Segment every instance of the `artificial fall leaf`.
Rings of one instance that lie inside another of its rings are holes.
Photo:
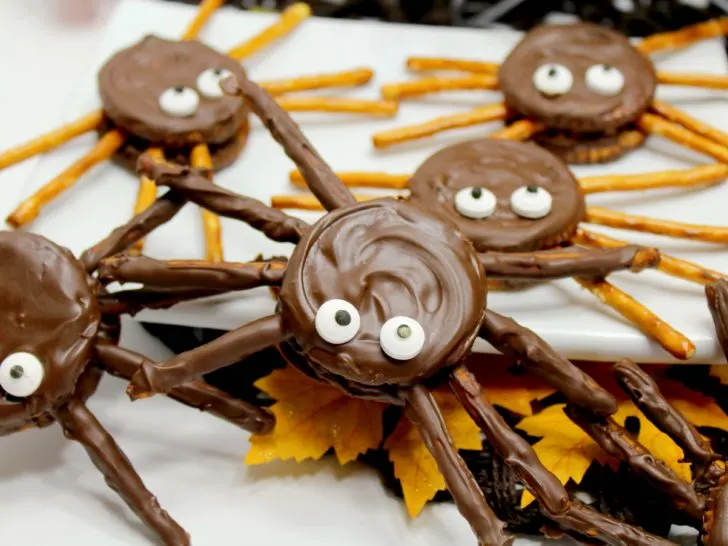
[[[385,443],[385,447],[394,466],[394,473],[401,483],[405,504],[411,517],[417,516],[427,502],[433,498],[437,492],[447,488],[444,479],[438,468],[435,460],[425,445],[417,429],[403,416],[392,434]],[[479,429],[453,395],[447,391],[435,391],[434,395],[455,445],[458,449],[477,450],[482,449],[482,441]]]
[[[662,380],[658,379],[658,385],[663,395],[686,419],[694,425],[718,428],[728,431],[728,417],[714,399],[687,387],[678,381],[671,379]],[[728,373],[725,373],[726,379],[728,379]]]
[[[306,459],[319,459],[332,447],[341,465],[352,461],[369,449],[378,447],[383,437],[382,421],[385,404],[350,397],[337,388],[310,378],[290,367],[285,367],[256,382],[256,387],[278,401],[271,408],[276,418],[276,426],[272,432],[266,435],[254,435],[250,437],[251,446],[245,460],[248,465],[264,464],[276,459],[284,460],[293,459],[299,462]]]
[[[710,367],[710,375],[719,379],[723,385],[728,385],[728,365],[722,364],[724,365],[714,365]]]

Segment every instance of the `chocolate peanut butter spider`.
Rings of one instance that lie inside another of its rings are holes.
[[[492,138],[532,139],[570,163],[596,163],[610,161],[641,145],[649,134],[658,134],[725,163],[728,159],[728,134],[710,126],[667,104],[653,98],[658,84],[728,89],[728,76],[657,71],[647,54],[682,47],[704,39],[725,35],[728,31],[728,18],[701,23],[674,32],[652,35],[634,47],[625,36],[608,28],[589,23],[541,25],[528,32],[501,64],[464,60],[429,58],[408,58],[407,67],[414,72],[439,71],[457,71],[470,74],[463,77],[425,77],[419,80],[383,86],[383,96],[389,99],[404,99],[449,90],[501,90],[504,96],[504,102],[477,108],[469,112],[442,117],[417,125],[385,131],[373,136],[374,147],[380,148],[433,135],[443,131],[499,120],[509,124],[506,128],[491,135]]]
[[[693,343],[638,302],[603,278],[610,269],[604,267],[614,255],[608,253],[629,248],[626,243],[585,229],[582,224],[589,223],[704,241],[728,243],[728,228],[685,224],[630,215],[586,205],[585,194],[609,191],[641,190],[672,183],[679,185],[687,181],[684,172],[651,173],[646,175],[593,177],[577,180],[563,161],[534,143],[503,140],[482,139],[452,145],[432,155],[410,176],[360,172],[337,173],[346,186],[408,190],[408,200],[454,223],[481,254],[481,259],[489,273],[507,273],[509,267],[517,263],[536,272],[542,270],[541,261],[546,260],[553,264],[560,263],[562,276],[573,277],[579,284],[636,325],[678,359],[689,359],[694,351]],[[641,265],[656,267],[665,273],[701,284],[723,277],[721,273],[660,253],[659,260]],[[273,196],[272,207],[279,208],[320,209],[321,205],[312,195]],[[710,182],[726,175],[728,167],[720,164],[694,168],[689,177],[690,183]],[[300,173],[294,170],[290,179],[297,185],[304,184]],[[602,250],[578,251],[580,247],[598,247]],[[520,284],[518,279],[509,279],[506,285]],[[359,194],[359,201],[372,198]],[[631,264],[632,270],[642,269]]]
[[[203,0],[196,16],[180,40],[176,41],[149,36],[112,56],[100,70],[98,80],[102,108],[18,147],[0,153],[0,169],[53,149],[76,136],[95,130],[101,137],[89,152],[23,202],[6,219],[13,228],[26,225],[38,216],[43,208],[60,194],[73,186],[81,176],[94,166],[110,157],[135,170],[137,156],[145,151],[174,162],[189,163],[208,170],[208,176],[232,163],[242,151],[247,139],[249,110],[239,98],[224,96],[219,82],[230,74],[239,77],[245,73],[239,62],[288,34],[311,14],[307,4],[295,4],[284,10],[278,21],[247,41],[225,53],[217,51],[196,40],[196,36],[214,11],[223,4],[223,0]],[[364,68],[343,72],[299,77],[262,83],[289,111],[319,111],[391,116],[396,112],[396,103],[310,96],[284,97],[291,92],[363,85],[371,79],[373,71]],[[207,259],[222,260],[220,220],[208,212],[202,212],[207,247]],[[147,207],[156,197],[154,183],[141,179],[136,206],[137,212]]]
[[[39,235],[21,232],[0,231],[0,268],[3,280],[0,291],[0,437],[34,427],[45,427],[58,422],[67,438],[81,443],[108,484],[159,538],[161,543],[170,546],[189,545],[190,541],[184,529],[163,510],[154,496],[147,488],[115,441],[85,404],[95,392],[104,372],[129,380],[146,358],[118,345],[121,313],[135,313],[144,308],[166,308],[177,302],[211,294],[210,290],[171,289],[141,290],[127,297],[122,293],[110,294],[95,276],[96,265],[87,260],[77,259],[66,249]],[[270,412],[234,398],[202,381],[194,380],[180,384],[168,392],[170,397],[186,405],[222,418],[245,430],[262,433],[272,429],[275,419]],[[152,222],[137,226],[135,235],[127,240],[126,247],[153,229]],[[276,262],[257,264],[261,275],[275,277]],[[166,200],[161,207],[169,212],[180,206],[178,202]]]
[[[487,276],[479,254],[454,223],[410,201],[388,198],[358,203],[271,95],[246,78],[230,84],[230,92],[239,92],[302,172],[315,195],[329,212],[313,226],[228,190],[206,184],[203,174],[192,168],[158,163],[148,156],[141,156],[140,170],[169,191],[225,216],[242,220],[274,239],[297,244],[279,280],[278,312],[249,323],[209,343],[162,363],[145,362],[130,382],[129,393],[133,399],[163,393],[212,370],[219,369],[263,348],[277,346],[289,363],[312,378],[337,386],[355,397],[369,398],[403,406],[433,455],[460,510],[483,546],[511,544],[513,539],[485,501],[478,484],[458,454],[430,389],[446,382],[501,455],[538,499],[545,514],[571,532],[610,544],[672,544],[639,529],[625,526],[571,499],[558,480],[538,460],[530,446],[501,419],[463,363],[477,337],[485,338],[502,351],[517,356],[523,364],[543,377],[573,403],[603,418],[617,410],[614,398],[532,332],[487,308]],[[213,279],[230,279],[251,265],[243,263],[165,262],[142,256],[119,255],[105,260],[98,271],[100,279],[141,282],[151,289],[158,278],[188,289],[221,288]],[[635,264],[654,259],[652,250],[618,249],[620,268],[626,261]],[[136,220],[111,236],[121,242],[139,225]],[[523,267],[526,278],[533,273]]]

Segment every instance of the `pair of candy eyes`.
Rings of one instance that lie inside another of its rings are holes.
[[[342,345],[352,340],[360,330],[361,322],[360,314],[352,304],[344,300],[334,299],[325,302],[318,310],[315,317],[315,328],[319,336],[326,342],[336,345]],[[394,360],[408,360],[417,356],[421,351],[424,345],[426,336],[423,328],[415,319],[403,316],[397,316],[387,320],[380,329],[379,338],[380,345],[385,354]]]
[[[226,78],[232,75],[232,72],[223,68],[211,68],[204,71],[199,75],[196,81],[197,90],[184,86],[177,86],[166,90],[159,96],[159,105],[162,111],[171,116],[176,117],[188,117],[194,115],[198,108],[200,100],[200,94],[207,98],[218,98],[223,96],[224,92],[221,87],[221,82]]]
[[[512,210],[519,216],[530,219],[537,219],[545,217],[552,209],[552,196],[547,190],[535,185],[529,185],[517,189],[512,193],[510,201]],[[468,187],[458,191],[454,200],[454,206],[458,213],[465,217],[472,219],[484,219],[492,215],[497,207],[497,199],[493,192],[485,188],[479,187]]]
[[[533,83],[537,90],[547,96],[556,96],[568,93],[573,88],[574,77],[571,71],[566,66],[556,63],[548,63],[537,68],[533,75]],[[621,71],[614,66],[602,64],[589,66],[584,75],[585,83],[591,91],[604,96],[614,96],[620,93],[624,87],[625,79]]]
[[[17,352],[9,355],[0,364],[0,387],[6,393],[11,396],[19,398],[25,398],[35,393],[40,387],[43,381],[45,374],[45,370],[43,364],[35,355],[25,352]]]

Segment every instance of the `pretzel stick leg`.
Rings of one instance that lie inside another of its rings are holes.
[[[493,74],[481,74],[463,77],[453,78],[430,77],[408,82],[385,84],[381,90],[382,97],[387,100],[399,100],[416,97],[439,92],[473,90],[498,90],[498,77]]]
[[[139,178],[140,182],[137,198],[134,211],[135,216],[143,212],[153,204],[157,196],[157,188],[155,182],[142,174]],[[146,153],[156,160],[161,162],[165,160],[163,151],[158,148],[149,148]],[[144,243],[144,239],[140,239],[132,246],[131,251],[134,254],[139,254],[143,249]]]
[[[112,130],[105,134],[88,153],[39,190],[33,195],[22,202],[10,215],[6,220],[12,227],[17,228],[25,225],[35,219],[39,214],[42,208],[59,195],[74,185],[80,177],[94,166],[110,157],[120,148],[124,141],[124,135],[116,130]]]
[[[346,186],[352,187],[405,190],[412,175],[399,175],[380,172],[337,172],[336,175]],[[290,172],[289,179],[294,185],[303,188],[307,188],[306,183],[300,171],[294,170]]]
[[[367,68],[361,68],[353,70],[333,73],[302,76],[292,78],[257,82],[260,86],[273,96],[278,96],[295,92],[316,90],[329,88],[350,87],[354,87],[363,85],[369,82],[373,76],[373,71]]]
[[[290,33],[305,20],[311,16],[311,8],[304,2],[293,4],[281,12],[280,16],[276,22],[252,38],[228,51],[228,56],[236,60],[240,61],[248,57],[271,44],[281,39]]]
[[[715,328],[718,340],[720,343],[726,358],[728,358],[728,279],[721,279],[706,285],[705,290],[708,305]]]
[[[201,214],[206,244],[206,260],[214,262],[223,262],[223,256],[222,235],[221,220],[217,215],[210,211],[202,208]],[[203,169],[209,172],[210,182],[212,185],[212,160],[208,146],[204,143],[196,145],[191,152],[190,164],[192,168]]]
[[[563,394],[569,400],[576,404],[587,407],[600,414],[612,414],[617,410],[615,398],[601,387],[590,377],[569,361],[556,353],[554,349],[532,331],[520,325],[512,319],[486,309],[484,318],[479,335],[502,353],[517,358],[523,366],[540,376],[548,383]]]
[[[343,113],[367,115],[378,117],[392,117],[397,113],[398,105],[395,101],[363,100],[329,97],[304,97],[300,96],[292,97],[285,96],[276,99],[280,107],[289,112],[316,112]]]
[[[703,284],[727,277],[722,273],[702,267],[691,262],[673,257],[660,251],[660,259],[656,269],[666,274],[692,282]],[[629,243],[590,231],[585,230],[580,228],[572,239],[573,243],[592,247],[607,248],[615,248],[628,245]]]
[[[712,490],[708,501],[703,519],[703,530],[702,543],[706,546],[722,546],[728,543],[728,529],[724,522],[728,519],[728,472],[720,480],[719,485]]]
[[[666,220],[659,220],[646,217],[627,214],[599,207],[586,207],[586,222],[616,228],[650,233],[685,239],[722,244],[728,243],[728,228],[716,226],[689,224]]]
[[[609,306],[638,327],[641,331],[661,345],[665,350],[676,358],[682,360],[689,360],[695,352],[695,346],[689,339],[658,317],[648,309],[615,286],[604,279],[590,279],[581,277],[573,279],[598,298],[604,304]]]
[[[545,128],[542,124],[525,119],[522,119],[515,122],[502,129],[489,134],[487,138],[496,139],[522,141],[526,141],[536,134],[544,130]]]
[[[646,133],[651,133],[664,137],[695,151],[705,154],[723,163],[728,163],[728,147],[719,144],[710,139],[704,137],[676,123],[671,122],[659,116],[652,114],[643,114],[636,123],[640,129]]]
[[[167,396],[188,406],[210,414],[229,422],[238,427],[256,434],[263,434],[272,430],[275,423],[275,419],[272,413],[268,410],[234,398],[222,391],[200,380],[195,380],[171,390]],[[138,369],[144,359],[142,355],[116,345],[102,344],[97,347],[97,356],[109,374],[129,380]]]
[[[676,31],[660,33],[647,37],[636,46],[638,50],[645,54],[647,54],[662,50],[682,48],[696,42],[711,38],[722,36],[728,34],[728,17],[709,20],[693,25],[685,27]]]
[[[660,101],[653,101],[650,107],[651,110],[672,122],[682,126],[690,131],[724,146],[728,146],[728,134],[702,121],[671,105]]]
[[[96,130],[103,118],[103,113],[99,110],[88,114],[77,120],[62,126],[55,130],[35,138],[24,144],[0,153],[0,170],[25,160],[36,155],[42,154],[51,150],[80,135]]]
[[[200,4],[197,12],[194,18],[190,23],[182,36],[182,40],[188,40],[196,38],[203,27],[215,11],[219,9],[225,2],[225,0],[203,0]]]
[[[717,75],[694,73],[685,73],[677,72],[657,71],[657,84],[699,87],[715,89],[728,89],[728,77],[721,75]]]
[[[117,492],[138,517],[159,536],[163,544],[185,546],[191,543],[186,531],[162,509],[154,495],[148,490],[126,456],[117,445],[113,438],[103,427],[81,400],[72,399],[56,411],[56,416],[63,429],[65,436],[81,444],[87,452],[92,461],[102,474],[110,488]]]
[[[442,58],[409,57],[406,64],[408,70],[415,72],[433,71],[438,70],[467,72],[477,74],[497,74],[500,67],[499,63],[477,61]]]
[[[672,170],[633,175],[614,175],[587,177],[578,180],[585,194],[619,191],[635,191],[668,187],[678,187],[707,186],[716,184],[728,178],[728,165],[720,164],[704,165],[684,170]]]
[[[325,210],[323,206],[315,196],[310,194],[299,194],[295,195],[276,195],[271,197],[271,207],[275,209],[289,209],[298,210],[321,211]],[[359,195],[355,194],[354,197],[359,202],[376,199],[379,197],[370,195]]]
[[[470,525],[481,546],[504,546],[512,544],[513,538],[505,533],[505,524],[499,520],[486,501],[474,477],[458,453],[435,400],[431,393],[421,385],[416,385],[402,395],[406,403],[405,412],[407,416],[419,432],[424,443],[432,455],[460,512]]]
[[[167,309],[184,302],[220,295],[230,292],[230,290],[209,288],[184,288],[146,288],[122,290],[108,294],[99,295],[98,299],[100,310],[103,315],[126,315],[133,316],[142,311],[149,309]]]
[[[385,148],[396,144],[419,139],[452,129],[467,127],[491,121],[502,120],[507,117],[508,112],[504,104],[496,104],[476,109],[469,112],[436,118],[426,123],[381,132],[373,135],[373,143],[376,148]]]

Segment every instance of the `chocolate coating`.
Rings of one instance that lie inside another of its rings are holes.
[[[577,181],[564,163],[548,152],[531,143],[482,139],[460,143],[443,149],[426,160],[417,170],[409,182],[412,201],[456,223],[459,228],[472,242],[477,250],[526,251],[548,248],[568,240],[585,216],[585,203],[583,193]],[[553,200],[551,212],[543,218],[531,219],[520,217],[511,208],[510,199],[515,189],[534,184],[550,192]],[[494,193],[497,199],[496,211],[489,217],[481,220],[466,218],[455,209],[454,200],[458,191],[470,187],[483,187]]]
[[[293,334],[298,351],[305,354],[311,366],[361,385],[409,385],[461,360],[468,352],[478,332],[486,302],[486,285],[485,276],[472,247],[452,224],[442,222],[404,200],[384,199],[335,210],[324,217],[310,229],[293,252],[280,294],[281,314],[286,330]],[[317,334],[314,324],[316,313],[321,305],[331,299],[343,299],[352,304],[361,316],[361,327],[353,340],[341,345],[328,344]],[[425,331],[426,341],[420,354],[410,360],[397,361],[387,357],[380,346],[379,333],[382,326],[389,318],[403,315],[417,320]]]
[[[535,142],[567,163],[572,165],[605,163],[613,161],[642,145],[648,136],[630,125],[619,129],[616,134],[598,133],[574,133],[552,129],[538,133],[532,138]]]
[[[590,23],[543,25],[531,30],[512,51],[501,66],[498,77],[507,105],[523,115],[544,123],[549,127],[577,132],[610,132],[636,119],[651,103],[656,87],[656,77],[651,61],[631,46],[627,38],[614,30]],[[569,69],[574,77],[571,90],[559,96],[551,97],[544,95],[534,86],[533,75],[537,68],[548,63],[557,63]],[[601,64],[610,65],[620,70],[624,77],[624,89],[613,97],[594,92],[586,85],[585,74],[589,67]]]
[[[0,261],[3,265],[3,280],[0,284],[0,299],[4,310],[0,317],[0,362],[14,352],[28,352],[33,354],[43,363],[45,375],[39,389],[32,395],[20,401],[0,395],[0,434],[8,434],[41,418],[74,393],[79,378],[91,359],[93,345],[100,320],[100,314],[92,286],[93,281],[87,276],[81,263],[67,250],[38,235],[19,232],[0,232]]]
[[[238,134],[248,115],[248,111],[239,97],[226,96],[207,98],[197,90],[197,77],[207,69],[224,68],[237,77],[244,77],[244,70],[236,61],[197,41],[171,41],[152,36],[148,36],[136,44],[115,54],[101,69],[98,77],[99,89],[105,113],[115,125],[132,135],[154,143],[174,147],[181,147],[203,142],[214,144],[226,142]],[[159,98],[164,91],[178,86],[184,86],[196,90],[199,96],[199,105],[195,113],[187,117],[175,117],[164,112],[159,106]]]

